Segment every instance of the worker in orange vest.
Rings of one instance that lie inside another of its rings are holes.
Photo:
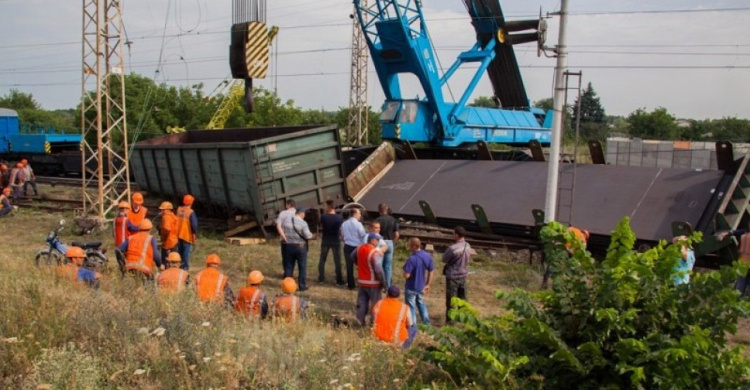
[[[300,318],[305,318],[308,305],[307,301],[300,298],[293,294],[297,291],[297,284],[292,277],[286,277],[281,281],[281,286],[283,294],[274,298],[273,309],[275,317],[282,319],[288,322],[293,322]]]
[[[21,197],[21,192],[25,177],[23,171],[23,164],[19,162],[11,171],[9,179],[9,186],[12,190],[12,197],[14,202],[17,202]]]
[[[372,308],[382,297],[382,292],[385,282],[385,277],[382,265],[383,252],[378,249],[378,245],[382,238],[378,233],[370,233],[367,237],[367,243],[362,245],[354,252],[357,257],[357,272],[359,289],[357,299],[356,317],[360,323],[361,326],[365,326],[366,315]]]
[[[12,212],[13,208],[9,201],[8,197],[12,190],[7,187],[2,189],[2,194],[0,194],[0,217],[8,215]]]
[[[118,213],[114,221],[114,233],[115,247],[120,245],[132,234],[128,228],[128,216],[130,208],[130,204],[126,201],[121,201],[118,205]]]
[[[198,222],[196,214],[192,209],[194,198],[191,194],[183,196],[183,206],[179,207],[176,215],[177,221],[176,229],[178,239],[177,250],[180,254],[182,258],[182,269],[189,270],[189,256],[195,244],[198,227]]]
[[[72,246],[66,252],[67,263],[58,267],[57,273],[61,278],[71,280],[74,284],[83,286],[84,285],[95,288],[98,287],[99,281],[101,274],[82,267],[85,254],[83,248]]]
[[[588,230],[580,229],[572,226],[568,228],[569,232],[573,234],[573,239],[577,242],[577,246],[585,251],[590,234]],[[548,282],[552,274],[549,264],[546,264],[541,288],[547,288]],[[576,247],[573,246],[573,242],[567,239],[564,244],[566,251],[572,256]]]
[[[170,252],[166,257],[167,269],[159,274],[157,281],[159,291],[170,292],[176,292],[183,291],[189,282],[189,276],[188,272],[179,268],[181,262],[181,258],[177,252]]]
[[[137,192],[132,195],[132,207],[128,213],[128,228],[131,232],[135,233],[139,231],[140,222],[146,219],[148,210],[147,208],[143,206],[144,200],[144,196],[140,193]]]
[[[247,280],[248,285],[239,290],[237,300],[235,304],[235,309],[239,312],[256,317],[266,318],[268,311],[268,306],[265,294],[261,291],[260,286],[265,276],[258,270],[254,270],[249,273]]]
[[[3,163],[4,164],[0,164],[0,187],[4,188],[8,186],[9,184],[9,178],[10,172],[8,171],[8,167],[7,165]]]
[[[215,254],[210,254],[206,260],[206,268],[195,275],[195,288],[199,299],[205,302],[221,302],[222,298],[224,302],[227,306],[231,306],[234,300],[232,291],[229,285],[227,276],[219,271],[218,267],[222,264],[219,256]]]
[[[161,241],[161,250],[162,258],[166,258],[168,253],[177,251],[178,236],[177,238],[177,218],[173,211],[173,206],[171,202],[164,201],[159,207],[161,220],[160,221],[159,229]]]
[[[156,241],[155,237],[150,234],[153,225],[150,219],[143,219],[139,225],[139,232],[132,235],[117,248],[125,255],[125,261],[124,270],[133,274],[144,277],[149,280],[154,278],[157,267],[161,267],[161,258]]]
[[[397,285],[392,285],[388,288],[386,298],[381,300],[376,303],[372,310],[373,318],[374,318],[372,331],[374,336],[379,340],[401,346],[405,348],[409,347],[413,341],[416,335],[416,327],[413,320],[409,306],[399,300],[400,290]]]

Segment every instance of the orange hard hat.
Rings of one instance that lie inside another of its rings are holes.
[[[83,249],[79,247],[74,246],[70,246],[66,252],[66,257],[69,258],[83,258],[85,257],[85,253]]]
[[[23,159],[19,162],[24,165],[27,165],[28,164],[28,160],[24,158],[25,159]]]
[[[281,285],[282,291],[286,293],[290,294],[294,293],[297,289],[297,284],[294,279],[290,277],[287,277],[282,280]]]
[[[254,270],[253,271],[249,273],[248,278],[247,277],[248,284],[254,285],[259,284],[264,280],[264,275],[260,272],[262,271]]]
[[[123,209],[130,209],[131,207],[129,203],[130,202],[124,201],[120,201],[118,205],[118,208]]]
[[[177,252],[170,252],[167,257],[166,261],[170,263],[177,263],[181,262],[181,257],[179,253]]]
[[[153,227],[152,221],[149,219],[143,219],[139,224],[138,226],[139,230],[144,231],[150,231]]]
[[[143,195],[140,193],[137,192],[132,195],[132,200],[135,204],[139,205],[143,204],[144,200]]]
[[[194,202],[194,198],[192,195],[188,194],[183,197],[183,204],[188,206],[193,204]]]
[[[173,210],[174,208],[172,203],[171,202],[163,201],[159,207],[160,210]]]
[[[8,195],[11,193],[11,189],[8,187],[7,187],[2,190],[3,194]]]
[[[219,256],[215,254],[209,254],[209,255],[206,260],[206,265],[221,265],[221,260]]]

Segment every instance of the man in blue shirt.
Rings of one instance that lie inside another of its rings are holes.
[[[66,257],[69,259],[67,263],[58,267],[57,274],[62,278],[71,280],[74,283],[78,285],[84,285],[95,288],[98,288],[99,280],[101,276],[99,273],[82,267],[85,256],[83,249],[79,247],[71,246],[66,253]]]
[[[342,224],[340,229],[342,237],[344,241],[344,254],[347,266],[347,284],[350,291],[355,289],[354,265],[357,257],[352,258],[352,253],[362,244],[367,234],[364,227],[360,221],[361,217],[361,211],[357,208],[350,209],[350,217]]]
[[[433,276],[434,266],[433,260],[430,254],[422,250],[419,238],[413,237],[409,240],[409,249],[413,252],[407,260],[403,268],[406,288],[405,299],[406,304],[410,307],[413,322],[411,323],[416,324],[416,312],[418,310],[423,323],[427,326],[431,324],[428,311],[424,299],[424,295],[428,293]]]
[[[325,283],[325,263],[327,259],[327,255],[329,250],[333,252],[333,259],[335,268],[336,282],[337,285],[344,285],[341,264],[341,253],[340,228],[344,221],[342,217],[334,211],[334,200],[326,200],[326,212],[321,216],[320,221],[322,229],[322,234],[321,249],[318,268],[319,273],[318,282]]]

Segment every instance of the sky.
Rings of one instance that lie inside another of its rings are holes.
[[[568,27],[569,71],[581,71],[583,84],[591,83],[608,115],[627,115],[640,107],[649,111],[662,106],[678,118],[706,119],[728,117],[750,118],[750,26],[750,3],[746,0],[664,0],[656,2],[616,0],[571,0]],[[228,55],[232,2],[211,0],[121,0],[127,44],[124,51],[126,70],[172,85],[185,86],[203,83],[208,94],[230,75]],[[345,0],[272,0],[268,2],[267,24],[281,27],[273,47],[269,77],[254,84],[276,90],[279,96],[303,108],[333,110],[348,106],[350,86],[351,24],[352,2]],[[74,108],[81,96],[81,41],[82,1],[0,0],[0,97],[15,89],[29,93],[46,109]],[[422,0],[423,10],[441,66],[446,70],[461,51],[469,49],[476,39],[462,0]],[[538,57],[534,43],[515,47],[529,98],[533,101],[552,96],[555,58]],[[559,1],[504,0],[500,2],[508,20],[532,18],[559,10]],[[377,111],[385,98],[370,63],[368,101]],[[451,80],[450,88],[457,100],[475,71],[461,68]],[[556,46],[559,27],[558,18],[550,18],[546,46]],[[488,77],[484,76],[472,98],[493,94]]]

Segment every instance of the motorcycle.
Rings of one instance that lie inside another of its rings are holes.
[[[65,220],[60,220],[59,227],[49,233],[45,240],[49,248],[38,251],[35,256],[35,262],[37,266],[42,266],[61,265],[67,263],[66,253],[69,247],[59,240],[59,234],[64,228]],[[107,249],[101,249],[102,242],[98,241],[88,242],[73,241],[70,245],[82,248],[86,255],[83,265],[88,268],[98,268],[102,269],[106,267],[108,260],[106,255]]]

